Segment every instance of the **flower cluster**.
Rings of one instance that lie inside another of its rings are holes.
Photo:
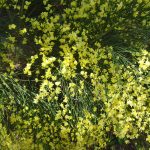
[[[122,2],[115,0],[108,1],[90,0],[78,0],[68,1],[64,0],[55,2],[47,0],[43,0],[43,11],[39,13],[37,17],[29,16],[25,13],[32,3],[25,1],[24,5],[20,6],[18,1],[11,3],[8,7],[14,7],[15,11],[23,11],[24,15],[20,17],[24,23],[23,27],[13,23],[8,26],[9,30],[9,34],[7,40],[4,44],[5,48],[10,50],[13,53],[20,38],[23,39],[22,45],[27,47],[30,42],[28,39],[29,35],[33,37],[32,45],[36,52],[27,61],[24,73],[35,79],[38,85],[38,89],[36,89],[36,94],[30,99],[21,103],[14,104],[16,92],[13,92],[12,97],[8,99],[3,99],[3,101],[9,102],[7,108],[10,115],[8,117],[9,123],[12,128],[11,134],[7,139],[14,142],[18,136],[20,141],[27,142],[31,147],[39,149],[93,149],[102,149],[108,147],[114,139],[121,141],[126,145],[141,138],[148,143],[150,143],[150,76],[150,52],[145,49],[149,46],[142,42],[141,33],[135,37],[135,28],[140,29],[147,29],[150,25],[148,17],[150,5],[148,1],[144,0],[140,0],[136,1],[128,0]],[[14,64],[7,61],[10,65],[13,71]],[[6,106],[2,103],[1,111]],[[5,60],[6,55],[0,53]],[[2,135],[6,129],[2,127]],[[11,145],[6,142],[5,146]],[[3,82],[7,89],[8,86]],[[18,90],[22,89],[20,85]],[[22,99],[27,96],[23,95]]]

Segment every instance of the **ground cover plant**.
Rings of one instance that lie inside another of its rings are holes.
[[[150,2],[146,0],[113,0],[109,1],[103,0],[74,0],[70,1],[62,0],[33,0],[29,1],[23,0],[4,0],[0,2],[0,14],[1,12],[0,24],[0,81],[0,149],[21,150],[35,149],[52,150],[74,150],[79,149],[87,150],[110,149],[148,149],[150,146],[150,47]]]

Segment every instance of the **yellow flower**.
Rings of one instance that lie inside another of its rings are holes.
[[[148,135],[146,139],[146,142],[147,140],[150,144],[150,135]]]
[[[25,29],[24,27],[21,31],[20,29],[20,34],[22,35],[26,33],[27,31],[26,27]]]
[[[16,28],[16,25],[15,24],[11,24],[10,26],[9,24],[9,29],[11,30]]]

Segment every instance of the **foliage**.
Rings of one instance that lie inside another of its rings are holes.
[[[22,72],[30,77],[30,81],[36,82],[35,85],[23,83],[25,76],[15,76],[20,82],[16,82],[14,78],[2,75],[0,78],[0,106],[2,114],[1,121],[2,134],[5,134],[9,142],[4,143],[7,147],[19,146],[23,149],[21,145],[25,142],[31,148],[42,149],[102,149],[113,148],[118,149],[120,147],[127,149],[130,147],[139,149],[140,147],[148,148],[150,141],[150,75],[150,55],[149,51],[150,23],[149,16],[150,2],[146,0],[129,0],[121,1],[113,0],[109,1],[89,0],[75,0],[71,1],[59,0],[27,1],[10,0],[5,2],[2,10],[7,12],[12,11],[11,17],[17,17],[10,22],[6,22],[7,26],[7,32],[5,40],[2,44],[2,50],[0,53],[3,65],[9,64],[7,71],[15,75],[14,71],[18,69]],[[30,10],[35,6],[35,10]],[[14,145],[6,143],[15,143]],[[36,9],[40,7],[41,10]]]

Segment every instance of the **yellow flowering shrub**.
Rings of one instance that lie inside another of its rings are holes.
[[[83,149],[101,149],[112,148],[115,142],[123,146],[128,146],[131,144],[136,147],[141,138],[143,140],[146,148],[150,145],[150,140],[150,69],[149,36],[144,32],[148,32],[150,26],[149,17],[149,11],[150,5],[149,1],[143,0],[134,1],[132,0],[126,0],[121,2],[116,0],[106,1],[100,0],[75,0],[71,1],[61,0],[41,0],[42,4],[35,1],[25,1],[21,4],[18,0],[11,0],[9,4],[4,6],[6,10],[12,9],[18,16],[19,22],[14,20],[8,26],[8,35],[5,42],[2,44],[4,50],[8,50],[7,54],[3,51],[0,55],[3,59],[3,62],[10,65],[9,71],[16,69],[17,61],[22,67],[26,61],[26,66],[22,71],[32,79],[30,80],[37,83],[33,85],[35,90],[32,94],[32,84],[22,87],[23,83],[12,82],[11,78],[4,77],[0,78],[0,99],[0,107],[0,111],[3,112],[2,130],[8,139],[3,145],[9,149],[15,145],[18,149],[66,149],[70,150]],[[42,7],[37,12],[32,14],[30,10],[34,5]],[[13,59],[14,63],[9,59],[8,54],[13,58],[15,53],[21,51],[18,57]],[[29,57],[22,60],[24,55]],[[7,91],[3,93],[3,88]],[[8,133],[6,133],[5,127]]]

